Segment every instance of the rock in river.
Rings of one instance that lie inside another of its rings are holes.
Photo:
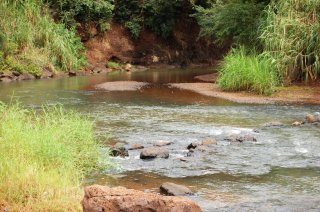
[[[121,187],[110,188],[105,186],[94,185],[85,188],[85,193],[84,197],[82,201],[83,211],[86,212],[121,212],[119,211],[128,212],[152,212],[150,211],[158,212],[200,212],[202,211],[198,205],[192,201],[186,198],[182,197],[173,197],[163,196],[145,192],[128,189]]]
[[[140,159],[146,159],[161,158],[165,158],[165,159],[169,158],[169,150],[165,148],[159,147],[150,147],[142,150],[140,154]]]
[[[318,112],[317,112],[313,114],[308,114],[306,117],[307,124],[308,123],[313,123],[320,122],[320,113]]]
[[[160,186],[160,190],[162,194],[169,196],[179,196],[192,195],[193,193],[190,189],[184,186],[168,182],[166,182]]]
[[[232,135],[225,139],[226,140],[230,142],[240,142],[238,143],[247,142],[256,142],[257,140],[253,135],[247,134],[245,135]]]
[[[155,143],[154,145],[159,147],[171,145],[173,143],[170,141],[161,140],[156,142]]]
[[[111,147],[111,156],[116,157],[120,156],[121,157],[125,157],[129,156],[128,151],[124,146],[124,144],[122,143],[116,143],[115,145]]]
[[[135,144],[131,146],[128,150],[135,150],[142,149],[145,147],[143,145],[139,144]]]

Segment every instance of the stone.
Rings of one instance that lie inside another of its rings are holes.
[[[7,77],[2,77],[4,78],[0,78],[0,81],[3,82],[7,83],[12,81],[12,79]]]
[[[232,135],[225,139],[226,140],[230,142],[240,142],[238,143],[247,142],[256,142],[257,140],[253,135],[247,134],[245,135]]]
[[[144,149],[144,146],[140,144],[134,144],[127,150],[133,150]]]
[[[285,125],[281,122],[277,121],[274,121],[267,123],[263,125],[263,127],[270,128],[277,128],[282,127]]]
[[[313,113],[315,114],[308,114],[306,117],[306,122],[309,123],[313,123],[320,122],[320,113],[318,112]]]
[[[77,72],[75,71],[69,71],[68,74],[70,77],[77,76]]]
[[[117,187],[111,188],[106,186],[95,185],[84,188],[85,194],[83,199],[81,203],[83,208],[83,212],[121,212],[119,211],[128,212],[154,212],[158,211],[165,212],[202,212],[201,208],[195,203],[189,199],[182,197],[161,196],[156,194],[148,193],[131,189],[127,189],[123,187]]]
[[[198,142],[193,142],[191,143],[187,146],[187,148],[188,150],[198,148],[196,147],[202,144]]]
[[[20,72],[16,71],[12,71],[12,74],[15,76],[20,76],[22,74]]]
[[[159,147],[171,145],[173,143],[170,141],[161,140],[156,142],[155,143],[154,145]]]
[[[37,78],[33,75],[29,73],[22,73],[22,74],[18,76],[18,80],[33,80]]]
[[[150,147],[142,150],[140,154],[140,159],[148,159],[161,158],[165,158],[165,159],[169,158],[169,150],[165,149],[167,148],[157,147]]]
[[[292,123],[292,126],[299,126],[303,125],[303,122],[297,121],[296,121]]]
[[[129,63],[125,65],[124,70],[128,72],[132,71],[132,65]]]
[[[192,195],[193,193],[190,189],[184,186],[168,182],[166,182],[160,186],[160,192],[165,195],[170,196],[181,196]]]
[[[214,139],[206,139],[202,141],[201,144],[202,145],[207,146],[212,145],[216,145],[217,143],[218,142]]]
[[[113,82],[107,82],[100,84],[96,85],[95,87],[98,89],[109,91],[135,91],[139,90],[148,85],[149,84],[144,82],[128,81],[115,81]]]
[[[111,151],[110,152],[111,156],[116,157],[127,157],[129,156],[128,151],[125,147],[123,143],[117,143],[111,147]]]

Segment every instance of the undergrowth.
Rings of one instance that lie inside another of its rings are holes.
[[[55,65],[56,70],[66,71],[71,70],[77,70],[87,63],[83,53],[83,45],[73,29],[68,30],[63,24],[55,23],[49,14],[48,10],[41,0],[26,0],[22,1],[4,0],[0,2],[0,71],[7,71],[30,72],[36,75],[41,75],[43,67]]]
[[[74,112],[66,112],[60,107],[48,108],[44,107],[41,111],[36,112],[31,109],[24,109],[18,104],[6,105],[0,102],[0,201],[0,210],[3,205],[10,211],[81,211],[80,202],[82,195],[81,182],[85,175],[94,169],[98,168],[99,152],[99,147],[94,138],[92,122],[79,114]]]

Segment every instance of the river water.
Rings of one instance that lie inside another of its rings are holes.
[[[172,145],[168,146],[170,153],[169,159],[160,159],[145,161],[139,159],[139,151],[129,151],[129,157],[124,159],[118,158],[112,159],[118,168],[93,174],[86,179],[87,184],[97,183],[114,186],[118,185],[151,192],[158,192],[159,185],[168,181],[188,186],[196,193],[190,197],[198,203],[204,211],[320,211],[320,129],[314,126],[292,127],[289,124],[297,120],[303,120],[306,114],[320,110],[319,106],[305,105],[269,105],[237,104],[220,99],[202,96],[192,92],[170,88],[167,83],[195,82],[193,76],[215,72],[213,68],[196,69],[149,70],[145,72],[135,72],[131,73],[117,72],[95,76],[20,82],[0,84],[0,100],[6,102],[18,99],[26,106],[38,108],[43,104],[62,104],[67,108],[74,109],[90,117],[95,121],[97,137],[102,138],[111,133],[110,143],[120,141],[125,143],[129,146],[136,143],[151,147],[155,141],[162,140],[173,141]],[[151,83],[147,87],[139,91],[111,92],[95,90],[94,86],[100,83],[121,80],[132,80]],[[178,159],[187,155],[186,147],[190,142],[203,140],[207,138],[215,138],[219,143],[204,152],[197,152],[185,162]],[[254,135],[259,140],[255,143],[232,144],[224,140],[227,135],[249,133]],[[288,124],[286,128],[261,128],[262,124],[276,120]]]

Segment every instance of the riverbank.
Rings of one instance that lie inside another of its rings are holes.
[[[276,92],[269,96],[258,95],[253,93],[247,92],[227,92],[223,91],[219,88],[217,84],[209,83],[175,83],[169,85],[172,87],[192,91],[198,93],[202,95],[213,97],[220,98],[234,102],[238,103],[253,104],[320,104],[320,87],[302,86],[279,87]]]

